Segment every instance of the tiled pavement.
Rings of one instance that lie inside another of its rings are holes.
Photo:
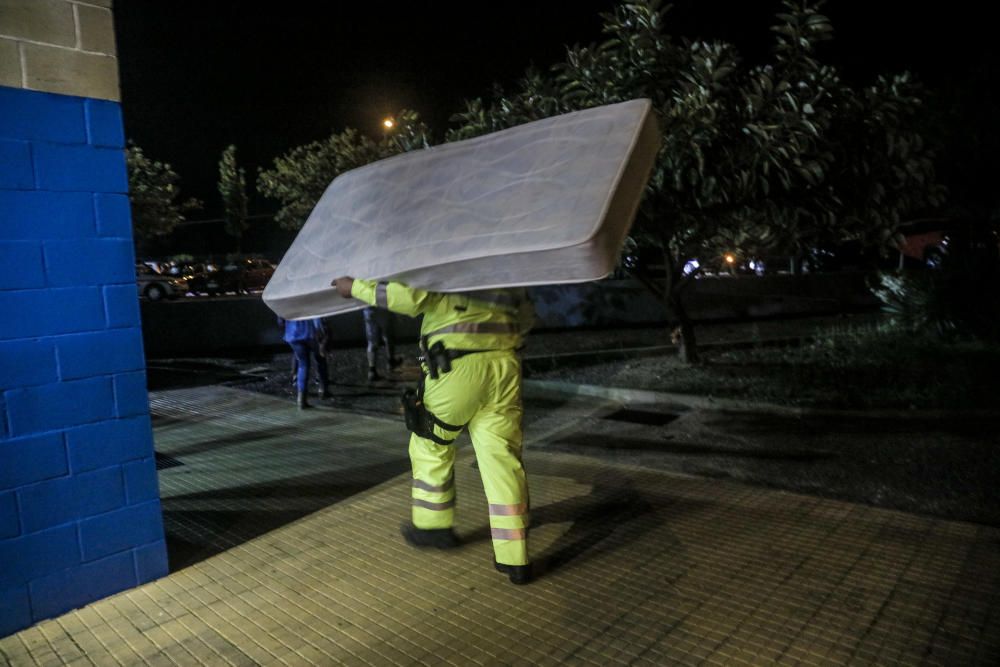
[[[467,447],[457,465],[459,531],[467,544],[452,552],[413,551],[401,543],[397,525],[406,518],[410,476],[406,473],[338,502],[352,486],[372,479],[365,466],[397,465],[402,429],[394,422],[323,409],[300,415],[284,401],[232,390],[205,388],[158,397],[157,449],[184,448],[183,465],[163,470],[161,481],[165,510],[232,513],[251,500],[264,509],[220,531],[236,542],[251,517],[292,509],[316,512],[137,589],[133,589],[0,640],[0,659],[12,664],[179,665],[327,664],[530,665],[807,664],[1000,665],[1000,530],[713,480],[690,478],[535,449],[527,454],[534,520],[531,549],[542,576],[528,587],[515,587],[492,569],[485,500]],[[213,439],[244,458],[245,466],[214,462],[231,495],[218,499],[196,477],[212,465]],[[554,413],[534,426],[535,440],[573,427]],[[283,482],[289,469],[299,469],[310,483]],[[210,522],[193,532],[221,530]],[[253,465],[254,457],[266,457],[269,466]]]

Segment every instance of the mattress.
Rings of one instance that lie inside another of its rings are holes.
[[[330,283],[339,276],[400,281],[414,287],[446,292],[593,281],[611,273],[632,223],[661,143],[649,100],[638,99],[544,119],[480,137],[402,154],[342,174],[332,181],[276,269],[263,294],[264,302],[286,320],[328,316],[364,307],[358,300],[341,298]]]

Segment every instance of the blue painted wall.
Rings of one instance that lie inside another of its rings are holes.
[[[0,636],[166,574],[167,563],[153,449],[134,267],[121,109],[119,103],[0,87]]]

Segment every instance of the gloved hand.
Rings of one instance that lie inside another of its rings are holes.
[[[336,289],[339,295],[345,298],[351,298],[351,291],[353,283],[353,277],[343,276],[334,280],[332,284]]]

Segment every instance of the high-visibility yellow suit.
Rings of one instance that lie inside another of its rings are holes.
[[[412,434],[408,448],[412,466],[412,524],[420,530],[449,529],[453,525],[456,494],[453,471],[456,452],[453,442],[465,427],[469,429],[489,506],[491,531],[496,563],[521,567],[528,564],[527,534],[529,525],[527,480],[522,462],[522,419],[521,366],[518,350],[534,316],[524,289],[497,290],[460,294],[448,294],[425,291],[394,282],[380,283],[355,278],[350,294],[357,299],[409,316],[423,315],[421,330],[422,349],[428,350],[440,342],[456,357],[451,362],[451,370],[439,373],[437,378],[425,377],[423,404],[433,416],[431,438]]]

